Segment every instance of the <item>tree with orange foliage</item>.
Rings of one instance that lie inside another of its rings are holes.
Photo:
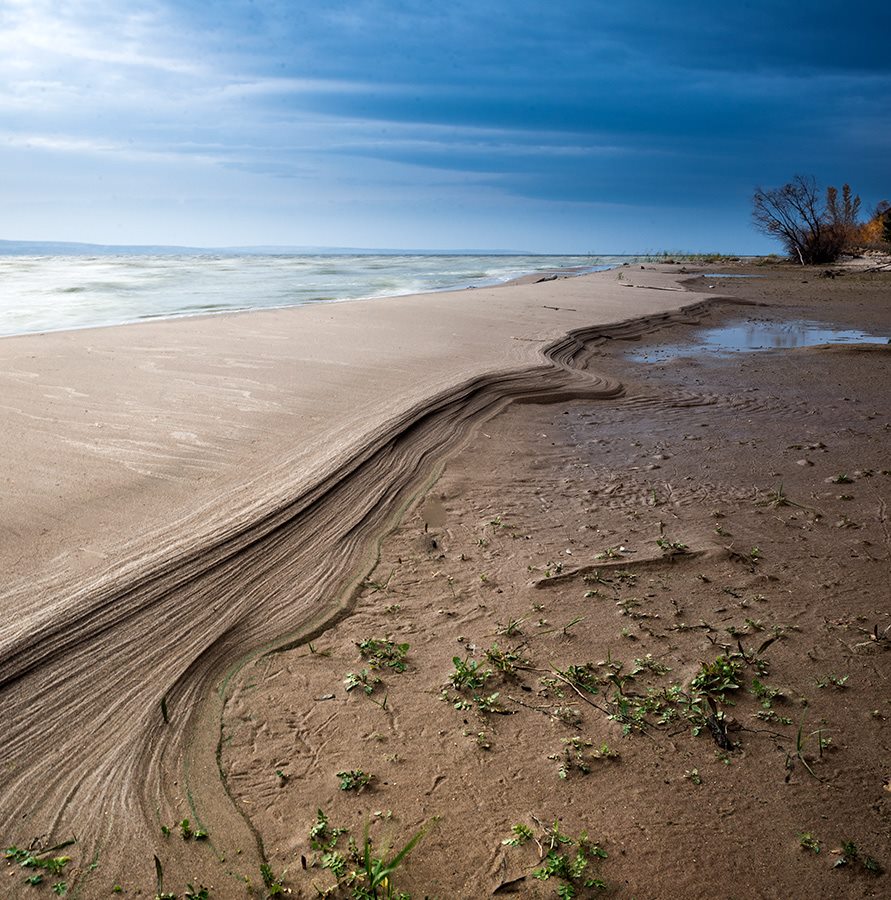
[[[891,202],[883,200],[876,207],[872,217],[858,229],[857,242],[865,246],[872,246],[882,243],[891,244]]]

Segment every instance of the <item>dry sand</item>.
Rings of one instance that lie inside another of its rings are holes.
[[[558,881],[533,878],[553,822],[574,839],[584,832],[608,854],[586,867],[613,895],[632,897],[866,897],[887,895],[887,876],[872,874],[863,860],[891,865],[889,737],[889,350],[836,347],[643,363],[628,359],[629,348],[695,339],[696,324],[802,317],[889,334],[889,275],[864,273],[829,279],[795,268],[739,270],[768,279],[690,281],[680,295],[676,265],[666,273],[633,267],[585,278],[454,294],[2,340],[7,455],[3,563],[13,582],[0,603],[5,623],[0,651],[4,736],[0,752],[2,829],[6,844],[49,846],[76,835],[66,876],[72,896],[155,895],[155,855],[171,892],[207,884],[211,897],[266,896],[258,866],[265,861],[295,897],[315,897],[336,884],[307,837],[320,809],[361,842],[367,822],[377,849],[398,848],[422,825],[433,824],[392,881],[415,898],[555,897]],[[729,659],[740,687],[690,710],[691,680],[719,656]],[[406,672],[372,669],[356,646],[370,637],[409,644]],[[449,681],[454,655],[495,671],[478,690],[457,691]],[[23,886],[23,869],[10,864],[1,890],[16,898],[50,890]],[[340,791],[335,773],[351,769],[374,774],[361,793]],[[495,646],[514,655],[513,672],[501,673],[484,654]],[[206,840],[184,840],[176,826],[184,817],[208,832]],[[345,691],[344,677],[364,670],[381,683]],[[522,847],[502,844],[520,822],[535,833]],[[834,869],[845,841],[858,845],[859,858]],[[755,679],[780,692],[772,699],[751,694]],[[820,842],[820,854],[801,848],[803,832]],[[597,693],[566,683],[573,670]]]

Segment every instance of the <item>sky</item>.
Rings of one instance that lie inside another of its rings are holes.
[[[548,253],[722,252],[762,253],[781,249],[751,225],[751,198],[755,186],[776,187],[798,174],[813,175],[821,185],[850,183],[868,211],[891,194],[891,4],[869,0],[845,8],[836,1],[736,0],[731,3],[635,0],[199,0],[0,0],[0,239],[203,246],[289,245],[429,249],[508,249]]]

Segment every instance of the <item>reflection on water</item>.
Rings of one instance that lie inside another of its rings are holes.
[[[703,330],[694,335],[692,343],[663,346],[633,352],[628,356],[635,361],[654,362],[682,356],[697,356],[702,354],[725,355],[737,352],[752,352],[761,350],[784,349],[833,343],[855,344],[860,343],[872,343],[885,344],[891,342],[887,336],[878,336],[854,329],[839,329],[811,321],[798,320],[786,322],[759,321],[731,322],[715,328]]]

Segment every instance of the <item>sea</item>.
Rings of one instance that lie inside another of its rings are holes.
[[[0,336],[114,325],[157,319],[358,300],[497,285],[525,275],[537,273],[583,274],[617,266],[629,257],[601,256],[350,253],[138,253],[14,254],[0,255]]]

